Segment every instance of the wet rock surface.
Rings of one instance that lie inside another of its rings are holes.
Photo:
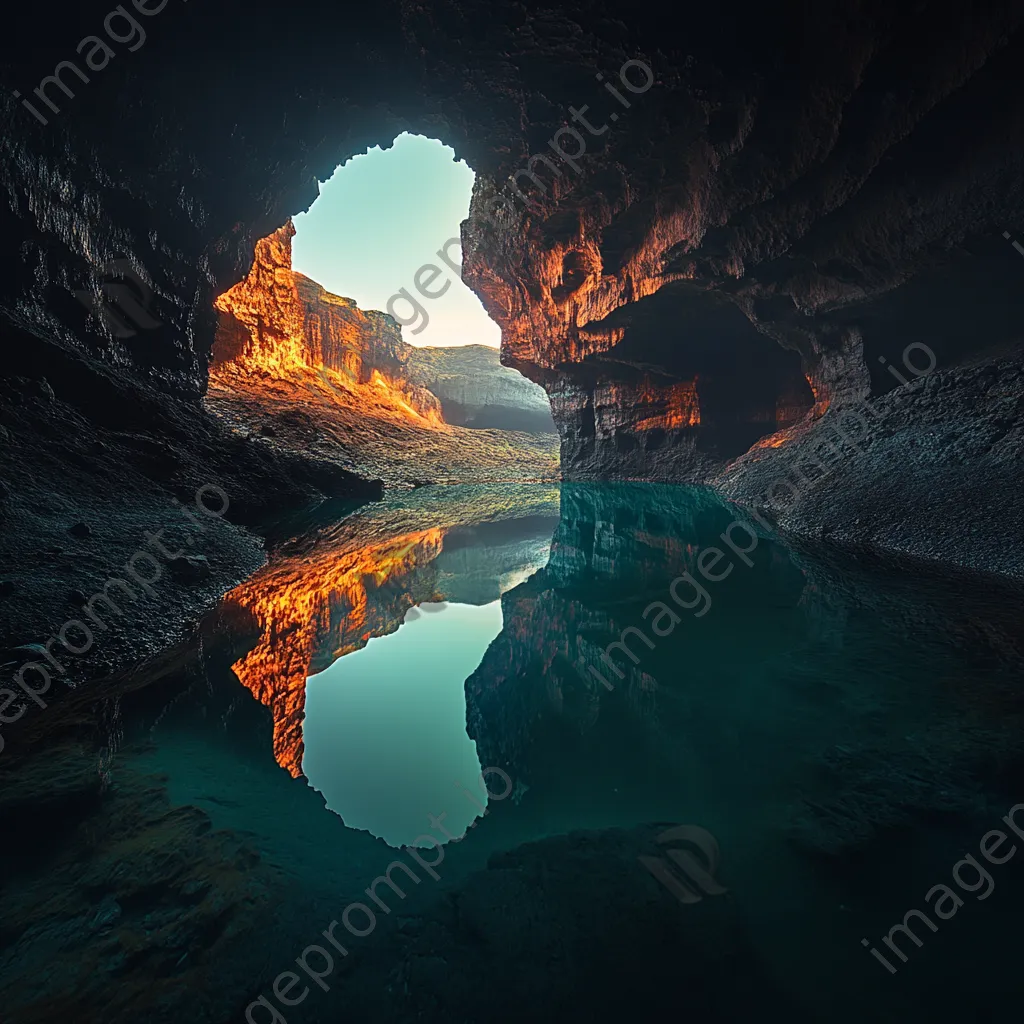
[[[42,653],[24,654],[18,665],[39,661],[53,678],[47,702],[83,680],[101,676],[174,643],[225,590],[255,570],[263,561],[262,542],[250,528],[288,509],[322,502],[327,496],[364,500],[380,496],[381,486],[324,461],[275,448],[230,431],[195,405],[139,388],[136,381],[119,379],[89,360],[52,350],[50,362],[54,398],[24,395],[24,381],[0,382],[0,415],[8,438],[0,448],[0,474],[12,484],[0,537],[0,558],[11,599],[4,602],[0,643],[11,650],[25,644],[43,644]],[[53,638],[69,623],[63,637],[81,654],[72,654]],[[187,575],[173,569],[172,563],[190,566]]]
[[[1024,379],[1018,352],[929,373],[866,403],[834,405],[823,417],[792,433],[779,448],[756,449],[727,466],[712,482],[721,493],[759,511],[782,529],[853,550],[878,549],[987,572],[1024,578],[1020,539],[1024,526],[1021,510],[1024,480],[1017,470],[1024,442]]]

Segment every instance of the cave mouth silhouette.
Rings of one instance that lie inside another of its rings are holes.
[[[257,242],[246,277],[214,300],[217,322],[205,402],[208,409],[248,436],[255,434],[293,452],[311,453],[390,487],[470,483],[547,482],[560,477],[559,441],[546,390],[516,369],[501,365],[500,330],[462,279],[461,235],[477,176],[438,139],[403,132],[387,146],[374,146],[336,166],[334,173],[319,182],[317,199]]]
[[[320,194],[307,211],[294,216],[293,268],[323,286],[327,291],[353,299],[361,309],[387,312],[401,325],[403,340],[417,347],[481,344],[498,348],[501,332],[485,311],[479,299],[461,280],[460,225],[467,216],[476,175],[464,160],[457,159],[453,149],[436,139],[403,132],[387,147],[375,146],[343,163],[320,187]]]

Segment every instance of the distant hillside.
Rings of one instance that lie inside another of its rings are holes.
[[[414,348],[406,365],[406,374],[411,383],[430,391],[440,399],[445,420],[449,423],[475,428],[490,428],[533,432],[556,433],[548,398],[543,388],[529,380],[518,372],[501,364],[498,349],[481,345]]]

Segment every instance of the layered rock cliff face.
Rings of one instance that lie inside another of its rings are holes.
[[[418,348],[403,341],[399,324],[388,314],[360,309],[352,300],[329,293],[322,286],[292,269],[291,241],[296,231],[291,221],[257,244],[253,264],[246,279],[217,298],[218,321],[211,358],[211,377],[216,383],[239,369],[277,377],[300,376],[308,370],[339,375],[344,385],[338,396],[344,400],[354,386],[371,385],[370,395],[383,402],[391,399],[400,418],[420,418],[427,425],[451,424],[468,427],[554,433],[547,392],[515,370],[501,365],[498,350],[482,345]]]
[[[1024,140],[1024,103],[1015,64],[1021,57],[1020,9],[1007,4],[969,17],[883,14],[863,20],[838,10],[810,12],[787,40],[782,12],[759,57],[739,47],[734,61],[694,25],[692,61],[683,68],[649,54],[622,66],[606,94],[594,87],[550,146],[536,146],[509,180],[479,180],[466,229],[466,277],[503,329],[503,359],[547,387],[562,439],[562,468],[567,479],[618,478],[716,483],[792,530],[1019,573],[1018,559],[1001,557],[1022,525],[1013,466],[1020,454],[1022,393],[1015,370],[1021,354],[1004,352],[1024,333],[1024,265],[1010,243],[1022,212],[1020,141]],[[835,443],[836,428],[859,416],[866,424],[863,444]],[[921,499],[936,488],[948,496],[939,529]],[[821,444],[837,452],[824,468],[804,469]],[[958,542],[970,518],[984,546]],[[995,389],[966,368],[981,360]],[[914,383],[922,371],[937,374],[933,387]],[[884,395],[884,413],[860,408]]]
[[[215,305],[219,314],[211,361],[211,374],[216,377],[221,366],[267,373],[275,377],[304,376],[306,371],[326,371],[341,378],[340,382],[351,386],[370,385],[369,394],[403,418],[420,419],[426,425],[440,425],[443,421],[440,402],[433,393],[410,382],[405,371],[412,348],[402,340],[399,325],[385,313],[361,310],[353,301],[327,292],[323,287],[292,269],[291,241],[296,231],[290,219],[282,228],[257,243],[253,264],[246,279],[217,298]],[[352,396],[355,403],[364,397],[358,389]]]
[[[11,398],[4,396],[4,425],[26,439],[4,454],[4,486],[33,493],[2,498],[4,513],[26,539],[59,518],[40,496],[52,489],[63,514],[76,500],[78,447],[19,427],[18,399],[53,392],[61,411],[55,434],[116,446],[125,433],[159,453],[174,435],[175,466],[149,454],[138,481],[142,493],[174,473],[226,480],[237,460],[216,461],[192,436],[240,443],[200,409],[216,332],[214,300],[248,276],[257,243],[315,200],[319,184],[344,160],[407,130],[442,139],[477,172],[477,190],[463,234],[464,276],[503,328],[502,359],[550,391],[568,475],[725,482],[736,499],[773,511],[751,462],[790,474],[797,436],[816,431],[848,403],[888,393],[908,438],[957,485],[957,502],[987,509],[998,481],[1017,477],[1018,397],[976,388],[967,363],[1018,339],[1024,319],[1023,261],[1010,243],[1024,234],[1022,33],[1020,0],[958,7],[927,0],[908,9],[880,0],[850,0],[840,5],[734,3],[699,5],[676,27],[671,11],[626,11],[618,4],[390,0],[361,10],[328,11],[304,0],[265,13],[237,0],[207,6],[170,2],[156,14],[138,14],[148,36],[141,53],[122,46],[102,71],[62,69],[63,87],[46,78],[96,26],[69,0],[22,12],[33,46],[17,49],[0,70],[2,227],[0,291]],[[952,523],[930,519],[921,499],[920,462],[866,457],[855,473],[842,472],[852,452],[840,445],[839,468],[780,515],[782,524],[804,532],[821,527],[815,509],[857,501],[857,541],[946,558]],[[914,427],[910,389],[888,373],[917,340],[935,351],[938,380],[923,396],[939,426]],[[250,464],[249,481],[299,472],[269,443]],[[980,524],[995,551],[1014,547],[1019,520],[998,515]],[[274,493],[299,497],[345,487],[319,472]],[[994,438],[983,477],[957,463],[976,438]],[[877,512],[883,502],[913,524],[903,540]],[[123,563],[134,542],[114,540],[110,560]],[[44,545],[28,540],[27,565],[39,562]],[[941,412],[953,392],[963,417]]]
[[[587,96],[589,112],[568,107],[557,145],[535,147],[510,178],[479,182],[467,228],[466,276],[503,327],[503,358],[564,395],[575,391],[560,415],[597,443],[631,431],[628,418],[591,431],[588,420],[613,385],[630,406],[628,393],[685,382],[699,395],[700,427],[715,425],[698,445],[732,458],[753,443],[742,436],[721,439],[719,424],[746,425],[755,438],[834,403],[887,390],[894,384],[875,359],[895,341],[927,336],[949,361],[1015,335],[1005,319],[975,308],[997,290],[1013,302],[1006,266],[1014,252],[993,241],[1020,212],[1018,139],[1022,130],[1021,91],[1011,71],[1019,50],[1020,11],[1005,5],[974,18],[930,24],[927,40],[920,36],[920,16],[858,21],[852,9],[809,14],[798,38],[780,42],[788,21],[782,12],[759,59],[740,48],[733,56],[746,62],[741,74],[712,39],[702,38],[688,67],[659,63],[654,55],[624,62],[605,93],[596,85]],[[923,54],[924,77],[904,73],[903,56],[915,49]],[[583,444],[568,469],[600,465]],[[977,293],[979,263],[1000,279]],[[991,332],[982,345],[968,336],[980,317]],[[962,281],[961,303],[942,293],[946,284]],[[974,146],[969,160],[951,141]]]
[[[253,264],[246,278],[215,300],[218,317],[205,406],[243,435],[272,438],[274,446],[317,456],[361,475],[380,477],[389,485],[550,480],[558,477],[555,434],[524,434],[537,418],[530,419],[537,404],[547,409],[546,393],[514,370],[499,366],[496,352],[486,359],[423,355],[402,339],[400,326],[389,314],[361,310],[352,300],[335,295],[291,268],[291,240],[296,230],[290,222],[257,243]],[[486,403],[503,391],[509,403],[534,404],[533,410],[499,409],[489,421],[458,425],[467,419],[467,406],[448,402],[456,421],[447,421],[441,399],[428,385],[442,386],[445,393]]]

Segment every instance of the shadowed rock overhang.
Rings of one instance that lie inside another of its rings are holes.
[[[962,439],[980,431],[996,438],[1008,414],[1001,396],[966,374],[969,364],[1017,343],[1024,312],[1023,264],[1007,239],[1024,230],[1021,4],[992,4],[969,10],[931,2],[906,11],[877,1],[822,8],[795,3],[708,5],[684,12],[625,13],[615,5],[525,7],[515,3],[392,4],[342,15],[299,3],[266,19],[231,1],[213,8],[170,4],[145,20],[147,43],[68,96],[50,89],[60,109],[44,127],[11,96],[15,88],[25,95],[71,51],[56,42],[20,53],[4,71],[7,260],[0,299],[16,337],[41,341],[13,344],[12,372],[46,376],[50,347],[80,354],[162,393],[197,399],[204,390],[215,330],[212,300],[247,275],[256,241],[311,203],[321,180],[346,158],[408,129],[440,138],[479,175],[469,218],[463,226],[464,276],[503,330],[502,358],[547,388],[560,432],[565,475],[704,482],[725,479],[740,500],[763,504],[764,496],[732,461],[750,451],[786,470],[791,437],[816,428],[850,404],[898,388],[887,367],[900,365],[909,342],[928,343],[950,387],[975,396],[929,451],[932,464],[958,461]],[[150,326],[121,337],[77,293],[103,297],[113,260],[126,260],[144,284]],[[1013,446],[988,447],[989,475],[961,484],[983,502]],[[868,468],[828,488],[855,487],[866,501],[878,483]],[[783,525],[815,529],[792,511],[776,510]],[[81,380],[62,380],[49,365],[55,391],[74,392]],[[891,494],[912,515],[917,498]],[[868,530],[866,542],[891,543],[894,538]],[[224,74],[224,39],[230,39],[231,74]]]

